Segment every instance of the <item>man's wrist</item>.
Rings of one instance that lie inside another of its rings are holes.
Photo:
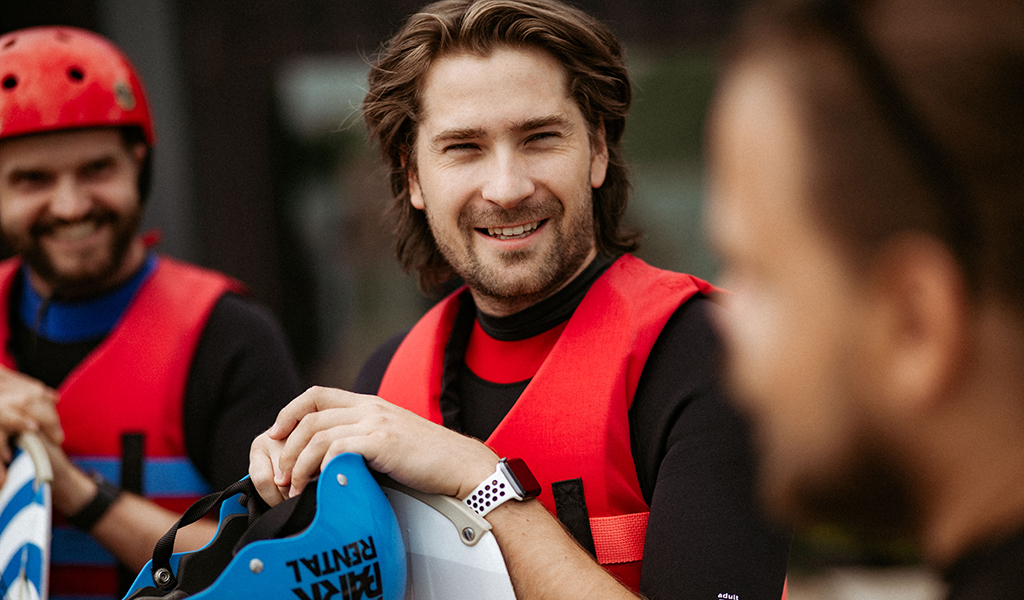
[[[69,523],[79,529],[87,532],[92,530],[99,521],[109,510],[121,493],[121,489],[115,486],[98,474],[94,473],[89,477],[95,486],[95,491],[90,500],[80,507],[73,513],[67,515],[66,518]]]
[[[523,459],[515,458],[508,459],[504,458],[499,461],[494,472],[480,483],[462,502],[481,516],[485,516],[493,510],[507,501],[512,500],[520,501],[536,497],[540,492],[540,486]]]

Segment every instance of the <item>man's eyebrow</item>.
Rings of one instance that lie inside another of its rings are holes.
[[[85,162],[82,166],[85,167],[89,167],[97,165],[105,165],[116,162],[118,156],[114,153],[109,153],[96,156]]]
[[[29,177],[37,176],[45,171],[46,169],[29,166],[15,166],[0,174],[4,178],[8,180],[13,181]]]
[[[443,131],[431,137],[430,141],[432,145],[438,145],[444,142],[478,138],[484,136],[484,131],[480,128],[451,128]]]
[[[552,115],[528,119],[524,121],[513,124],[512,129],[518,132],[527,132],[551,126],[555,126],[568,128],[572,126],[572,121],[560,113]]]

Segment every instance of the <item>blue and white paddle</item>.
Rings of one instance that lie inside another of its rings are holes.
[[[44,446],[34,434],[22,434],[16,441],[14,459],[8,467],[7,475],[0,490],[0,599],[5,600],[46,600],[48,596],[48,579],[51,529],[51,491],[52,471]]]

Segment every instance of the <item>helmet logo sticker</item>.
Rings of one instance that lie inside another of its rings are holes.
[[[123,81],[119,81],[114,84],[114,95],[117,103],[123,110],[130,111],[135,108],[136,102],[135,97],[129,85]]]
[[[292,569],[297,588],[291,589],[301,600],[325,599],[339,593],[344,598],[374,598],[383,596],[384,588],[377,552],[372,535],[345,546],[341,549],[332,549],[330,553],[324,552],[286,562],[286,566]],[[365,567],[360,570],[356,567],[364,563]],[[303,575],[307,575],[307,580],[303,583]],[[311,575],[314,581],[308,580]]]

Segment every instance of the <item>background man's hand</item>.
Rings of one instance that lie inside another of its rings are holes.
[[[493,472],[498,461],[498,456],[480,441],[449,430],[375,396],[361,395],[337,389],[314,387],[294,400],[280,412],[274,425],[254,441],[250,455],[250,476],[263,498],[272,504],[300,492],[335,455],[352,451],[363,456],[371,469],[388,475],[397,481],[420,491],[463,498]]]
[[[12,435],[26,431],[38,432],[51,443],[59,446],[63,442],[64,436],[56,410],[57,392],[37,380],[13,370],[0,366],[0,485],[6,477],[6,464],[12,460],[13,454],[9,441]]]

